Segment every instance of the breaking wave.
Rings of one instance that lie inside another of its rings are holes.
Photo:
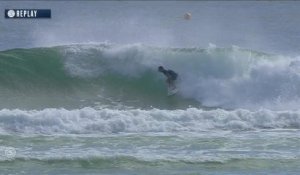
[[[139,44],[127,45],[97,44],[89,45],[77,45],[60,46],[48,48],[16,49],[0,52],[0,65],[1,69],[0,80],[1,97],[7,99],[6,103],[1,103],[2,108],[22,107],[7,104],[20,104],[24,98],[23,104],[28,103],[27,96],[39,106],[48,107],[64,107],[68,109],[68,105],[60,106],[54,104],[69,104],[69,106],[86,101],[98,102],[103,105],[112,102],[120,102],[130,106],[139,107],[150,106],[163,109],[173,106],[174,108],[187,107],[191,105],[195,107],[201,103],[204,106],[214,107],[255,109],[264,108],[281,110],[290,109],[297,109],[299,103],[300,89],[300,59],[292,58],[244,49],[234,46],[230,48],[221,48],[211,45],[207,48],[166,48],[152,47]],[[179,92],[175,103],[166,98],[166,90],[164,82],[164,77],[157,72],[157,66],[162,65],[177,72],[180,78],[177,83]],[[85,104],[75,108],[93,105]],[[62,97],[68,101],[62,101]],[[23,99],[18,99],[19,95]]]
[[[0,123],[1,133],[14,134],[12,133],[35,134],[93,134],[130,133],[165,132],[163,133],[173,132],[195,132],[195,133],[212,130],[245,130],[268,129],[300,129],[300,111],[293,112],[287,111],[276,112],[268,110],[260,110],[255,112],[239,109],[232,111],[228,111],[220,109],[207,111],[195,108],[189,108],[185,110],[161,110],[157,109],[147,110],[136,109],[128,110],[124,110],[106,109],[96,110],[92,108],[84,108],[75,110],[57,109],[50,109],[26,111],[17,109],[13,110],[4,109],[0,111]]]

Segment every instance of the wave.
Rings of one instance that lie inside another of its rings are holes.
[[[228,111],[220,109],[208,111],[195,108],[189,108],[185,110],[158,110],[160,109],[144,110],[138,109],[124,110],[106,109],[96,110],[92,108],[84,108],[75,110],[57,109],[31,110],[27,111],[17,109],[13,110],[4,109],[0,111],[0,132],[4,134],[16,134],[20,133],[25,134],[99,134],[126,133],[145,133],[192,132],[197,133],[212,130],[245,130],[268,129],[300,129],[300,111],[295,112],[287,111],[276,112],[268,110],[261,110],[254,112],[240,109],[232,111]]]
[[[150,166],[161,164],[175,164],[175,165],[180,163],[185,164],[207,164],[205,163],[214,164],[219,164],[219,165],[227,163],[235,163],[238,161],[243,161],[243,163],[256,162],[254,161],[262,162],[266,162],[270,161],[270,164],[275,162],[282,161],[295,164],[300,161],[294,157],[276,157],[278,158],[270,157],[257,157],[257,158],[233,156],[228,158],[222,157],[215,157],[217,158],[203,156],[202,158],[200,157],[195,158],[187,157],[179,159],[178,157],[163,158],[161,157],[149,159],[143,157],[127,156],[123,156],[104,156],[98,157],[100,156],[78,157],[61,157],[39,158],[31,158],[29,157],[9,159],[0,159],[0,162],[6,162],[4,161],[13,162],[21,162],[34,163],[38,162],[42,163],[63,164],[68,164],[72,163],[77,164],[84,164],[99,167],[99,165],[105,166],[107,167],[119,166],[121,165],[126,166],[126,164],[142,164],[145,166],[149,165]]]
[[[62,159],[56,159],[54,158],[46,160],[26,158],[19,158],[12,160],[2,161],[0,160],[4,175],[5,174],[22,171],[27,174],[34,174],[45,173],[61,171],[66,172],[65,167],[69,167],[71,174],[85,174],[83,173],[95,174],[99,173],[104,174],[134,174],[143,171],[143,174],[162,174],[166,175],[171,174],[190,174],[199,174],[199,172],[208,172],[213,171],[214,173],[220,169],[227,174],[232,174],[232,167],[235,167],[235,174],[243,174],[245,171],[256,174],[262,172],[267,172],[267,174],[284,174],[291,175],[298,174],[299,170],[299,159],[293,159],[279,158],[271,159],[249,158],[220,158],[220,160],[201,158],[202,156],[198,158],[200,160],[166,160],[162,159],[149,161],[150,160],[143,160],[130,156],[125,156],[109,157],[105,158],[101,157],[99,158],[94,156],[88,158],[70,159],[66,158]],[[15,165],[22,164],[22,169]]]
[[[221,48],[211,45],[207,48],[165,48],[145,46],[141,44],[125,45],[98,44],[57,46],[48,48],[16,49],[0,52],[0,65],[1,69],[0,80],[1,97],[8,100],[0,103],[3,108],[12,108],[25,107],[31,103],[31,106],[60,107],[76,106],[75,108],[94,105],[98,103],[115,105],[116,101],[130,106],[141,107],[149,106],[166,109],[171,107],[176,108],[203,105],[213,107],[257,109],[261,107],[280,110],[285,109],[297,109],[299,103],[300,89],[300,59],[264,53],[240,48],[235,46],[230,48]],[[157,68],[160,64],[179,73],[177,85],[179,89],[179,95],[172,101],[166,97],[166,90],[163,76],[158,73]]]

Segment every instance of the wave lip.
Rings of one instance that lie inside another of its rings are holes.
[[[0,52],[0,65],[1,69],[0,80],[1,98],[9,98],[11,104],[17,103],[20,99],[15,100],[16,95],[31,98],[45,97],[46,100],[37,99],[37,104],[48,102],[54,99],[43,94],[60,94],[52,104],[57,104],[61,95],[67,94],[71,102],[63,102],[59,104],[76,103],[72,98],[78,96],[87,101],[96,96],[102,96],[113,101],[120,101],[128,105],[125,101],[139,101],[133,107],[141,107],[154,105],[160,101],[164,102],[153,107],[163,109],[170,109],[165,99],[166,89],[163,76],[157,72],[157,67],[161,65],[173,70],[179,74],[177,84],[179,91],[180,103],[186,99],[196,101],[199,107],[200,102],[203,106],[228,108],[230,109],[243,108],[256,110],[262,107],[274,110],[298,109],[300,97],[300,83],[299,58],[292,58],[278,55],[274,55],[242,48],[235,46],[228,48],[219,48],[212,45],[207,48],[170,48],[152,47],[139,44],[117,45],[105,43],[101,44],[83,44],[60,46],[46,48],[16,49]],[[5,108],[11,107],[0,102],[0,107]],[[173,104],[172,108],[181,108]],[[76,105],[82,107],[91,105]],[[53,107],[67,107],[65,106],[49,106]],[[186,101],[182,103],[191,103],[191,101]],[[13,106],[17,108],[24,106]],[[138,104],[145,104],[144,106]]]
[[[136,133],[159,132],[194,132],[194,133],[212,130],[245,130],[268,129],[300,129],[300,111],[279,111],[261,110],[253,112],[246,110],[239,109],[232,111],[228,111],[220,109],[208,111],[194,108],[189,108],[185,110],[161,110],[157,109],[147,110],[136,109],[128,110],[118,110],[106,109],[96,110],[92,108],[83,108],[74,110],[58,109],[50,109],[25,111],[16,109],[12,110],[4,109],[0,111],[0,132],[10,134],[20,133],[25,134],[94,134],[103,133],[101,134],[123,133]]]

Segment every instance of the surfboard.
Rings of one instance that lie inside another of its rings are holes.
[[[168,89],[168,96],[170,96],[175,95],[178,91],[178,89],[176,88],[172,89]]]

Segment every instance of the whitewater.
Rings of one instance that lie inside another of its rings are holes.
[[[177,48],[155,47],[141,44],[121,45],[102,43],[100,44],[78,44],[36,48],[4,50],[0,52],[1,76],[1,98],[0,123],[1,138],[7,146],[1,146],[0,162],[5,174],[11,172],[11,167],[17,165],[13,172],[21,171],[25,165],[25,173],[36,174],[40,172],[53,171],[48,163],[59,169],[59,173],[82,174],[86,172],[93,174],[99,172],[111,174],[131,174],[140,171],[144,174],[152,174],[154,169],[159,174],[169,174],[181,172],[185,174],[203,172],[210,174],[217,174],[221,171],[226,174],[232,174],[231,168],[235,167],[235,174],[244,174],[244,168],[249,174],[262,172],[273,174],[297,174],[299,170],[299,156],[300,112],[297,108],[300,92],[299,58],[259,52],[234,46],[227,48],[221,48],[211,44],[206,48]],[[177,85],[180,93],[173,97],[168,97],[164,79],[156,70],[160,64],[177,71],[180,77]],[[60,168],[67,165],[72,167],[73,171],[67,171]],[[16,150],[13,157],[9,157],[8,150]],[[38,171],[34,168],[38,162]]]
[[[166,48],[146,46],[141,44],[124,45],[102,44],[78,44],[74,45],[60,46],[46,48],[16,49],[0,52],[2,68],[1,81],[6,82],[1,85],[2,96],[8,98],[3,107],[9,107],[10,103],[18,103],[19,99],[12,94],[26,92],[21,95],[23,100],[29,97],[39,105],[46,103],[52,103],[53,107],[60,107],[84,106],[79,103],[86,103],[106,105],[118,103],[132,107],[178,108],[191,106],[218,107],[229,109],[241,108],[252,109],[266,108],[274,110],[289,109],[294,110],[298,107],[300,91],[299,87],[300,81],[300,59],[296,57],[288,57],[254,51],[233,46],[229,48],[219,48],[212,44],[207,48]],[[178,97],[174,99],[167,98],[164,77],[159,75],[157,68],[160,64],[179,73],[179,79],[177,83],[179,91]],[[53,99],[43,102],[45,94],[51,93]],[[56,102],[69,100],[69,102],[55,106]],[[80,99],[72,99],[75,94]]]

